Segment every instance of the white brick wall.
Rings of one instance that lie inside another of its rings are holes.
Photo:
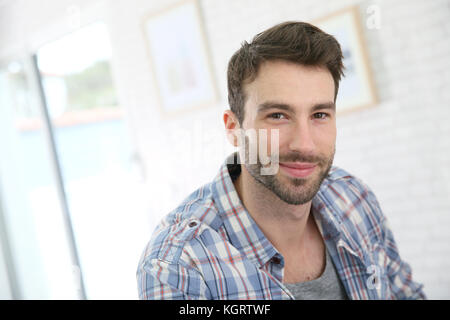
[[[403,257],[412,265],[415,279],[424,283],[429,298],[450,298],[450,232],[450,92],[448,88],[450,84],[450,0],[379,1],[285,0],[200,0],[204,24],[220,95],[218,104],[179,118],[163,119],[158,112],[155,88],[141,24],[145,15],[175,1],[169,0],[116,0],[107,2],[109,9],[106,16],[113,48],[113,67],[120,99],[128,111],[132,136],[145,164],[152,224],[171,209],[194,188],[208,181],[215,175],[223,156],[232,149],[221,140],[219,145],[208,139],[208,134],[223,137],[222,111],[227,107],[226,90],[226,68],[228,60],[243,40],[250,40],[257,32],[285,20],[312,20],[353,4],[359,4],[363,20],[368,5],[377,4],[381,11],[381,29],[363,30],[380,104],[375,107],[346,115],[338,119],[338,139],[335,163],[363,179],[375,192],[389,220]],[[0,47],[0,57],[14,48],[34,46],[39,42],[34,38],[45,39],[44,25],[50,14],[42,14],[41,20],[35,9],[32,14],[18,10],[23,16],[20,21],[28,26],[11,33],[21,36],[23,44],[19,46],[9,33],[0,33],[0,43],[9,45]],[[201,137],[210,148],[216,148],[217,152],[189,164],[186,159],[196,159],[188,145],[198,145],[198,132],[208,133]],[[79,3],[83,12],[89,1],[64,1],[69,5]],[[47,9],[58,0],[47,0]],[[64,5],[58,4],[59,12],[64,12]]]

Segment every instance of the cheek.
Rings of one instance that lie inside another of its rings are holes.
[[[286,139],[289,135],[289,134],[286,129],[282,128],[278,128],[276,129],[267,129],[267,134],[265,135],[259,135],[264,139],[266,139],[267,145],[267,154],[277,154],[282,153],[284,148],[288,145],[288,139]]]
[[[281,140],[282,135],[281,130],[277,129],[265,128],[259,128],[254,130],[256,130],[257,138],[256,140],[258,152],[265,152],[266,155],[270,155],[274,153],[278,153],[282,143]]]
[[[321,150],[321,152],[325,152],[330,149],[334,147],[336,142],[336,126],[330,126],[332,125],[329,126],[320,128],[316,128],[314,131],[314,140],[317,147],[317,148]]]

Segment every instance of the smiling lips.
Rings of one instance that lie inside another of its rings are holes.
[[[279,163],[280,168],[281,168],[290,175],[297,178],[304,178],[308,176],[313,172],[317,165],[315,164],[309,163],[289,162],[283,163]]]

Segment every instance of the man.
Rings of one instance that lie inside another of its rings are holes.
[[[343,73],[342,54],[338,41],[311,24],[296,22],[287,22],[275,26],[257,35],[250,44],[246,43],[232,56],[228,68],[228,91],[231,110],[226,110],[223,117],[229,141],[240,150],[228,158],[213,181],[194,192],[157,227],[141,259],[137,273],[140,299],[424,299],[422,286],[413,281],[409,265],[401,260],[391,231],[374,195],[368,187],[349,173],[332,165],[335,150],[336,130],[336,115],[335,104],[340,78]]]

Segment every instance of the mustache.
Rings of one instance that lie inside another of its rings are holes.
[[[279,154],[279,162],[299,162],[314,163],[323,164],[327,162],[328,158],[324,156],[307,154],[296,152],[295,152],[283,155]]]

